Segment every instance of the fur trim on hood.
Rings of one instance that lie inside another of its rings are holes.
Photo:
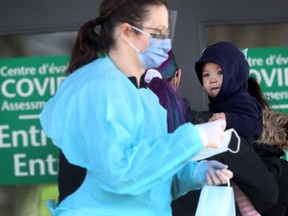
[[[277,112],[270,110],[264,110],[263,115],[263,131],[260,137],[257,141],[257,144],[264,145],[275,145],[279,147],[280,149],[284,150],[288,150],[288,114]]]

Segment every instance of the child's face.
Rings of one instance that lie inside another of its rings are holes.
[[[221,67],[217,64],[210,62],[204,65],[202,69],[202,78],[203,88],[207,95],[212,98],[215,98],[218,94],[220,90],[223,80],[223,72]]]

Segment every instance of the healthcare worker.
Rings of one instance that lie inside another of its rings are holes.
[[[68,180],[74,181],[75,173],[74,169],[59,169],[59,177],[67,176],[67,180],[66,195],[62,197],[61,202],[54,205],[49,204],[52,215],[111,216],[121,215],[130,216],[171,215],[171,201],[190,190],[199,189],[204,183],[213,184],[224,184],[233,175],[226,165],[213,161],[206,161],[199,163],[189,161],[205,146],[214,147],[218,146],[223,137],[224,123],[220,121],[195,126],[190,123],[184,124],[172,133],[167,133],[166,111],[159,103],[156,95],[142,83],[142,75],[146,69],[159,66],[168,56],[168,52],[171,48],[171,41],[169,37],[168,10],[166,0],[103,0],[98,17],[94,20],[89,21],[81,27],[74,47],[68,69],[69,76],[61,83],[55,96],[49,100],[40,115],[41,124],[47,136],[51,138],[61,151],[60,167],[65,163],[83,169],[84,173],[83,178],[73,184]],[[64,184],[59,178],[59,191],[63,191]]]

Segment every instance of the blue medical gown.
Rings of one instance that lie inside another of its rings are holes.
[[[171,215],[170,201],[193,189],[199,189],[200,185],[194,181],[193,172],[197,163],[188,161],[202,149],[202,141],[196,127],[190,123],[185,124],[180,127],[172,134],[167,134],[166,111],[160,104],[157,97],[151,90],[144,88],[137,89],[133,83],[120,71],[116,67],[107,56],[80,68],[63,81],[54,97],[49,100],[40,115],[41,124],[45,132],[63,152],[70,163],[86,168],[87,174],[83,183],[74,193],[64,199],[53,211],[53,215],[79,215],[88,216],[92,215],[148,216],[156,215],[167,216]]]

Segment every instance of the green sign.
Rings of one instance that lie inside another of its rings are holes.
[[[19,58],[7,59],[0,59],[0,77],[1,94],[0,103],[1,107],[0,126],[0,174],[1,172],[0,184],[28,184],[55,183],[57,180],[58,166],[58,150],[46,136],[40,125],[39,118],[39,114],[48,99],[55,94],[58,86],[65,77],[63,73],[67,66],[68,56],[48,56],[44,57]],[[275,47],[271,48],[254,48],[249,49],[247,59],[249,63],[251,76],[255,76],[260,83],[262,91],[269,99],[270,103],[274,109],[279,109],[284,112],[288,112],[288,47]]]
[[[256,78],[260,84],[262,92],[265,95],[273,109],[282,112],[288,113],[288,47],[272,47],[268,48],[254,48],[249,49],[247,57],[248,62],[250,66],[250,76],[256,77]],[[286,156],[286,161],[288,158],[288,152],[285,150]]]
[[[0,174],[1,172],[0,184],[4,185],[9,184],[26,184],[53,183],[57,181],[58,165],[58,150],[46,136],[40,125],[39,118],[39,114],[49,98],[54,95],[60,82],[65,78],[64,73],[67,66],[69,56],[53,56],[49,57],[44,57],[19,58],[7,59],[0,59],[0,69],[1,81],[0,79],[1,93],[0,103],[1,107],[0,128]]]
[[[249,48],[247,59],[249,63],[250,67],[250,75],[256,77],[258,81],[265,96],[268,98],[270,105],[272,105],[273,109],[288,113],[288,47],[272,47],[268,48]]]

